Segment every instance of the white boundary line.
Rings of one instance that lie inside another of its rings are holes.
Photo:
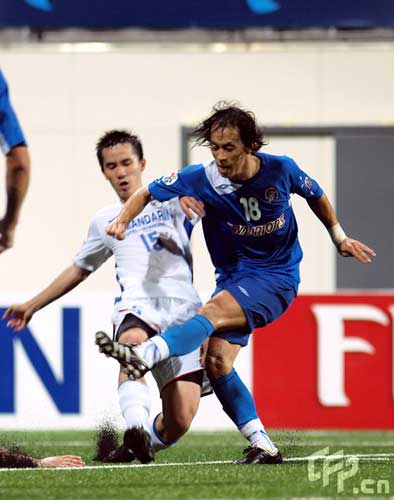
[[[32,444],[36,447],[57,447],[61,446],[80,447],[91,447],[95,445],[94,440],[57,441],[42,441],[36,442],[32,440],[18,442],[18,445],[23,446],[28,446]],[[394,441],[385,441],[381,442],[375,441],[353,441],[350,440],[346,441],[335,441],[335,447],[348,446],[361,447],[363,446],[378,447],[394,447]],[[330,442],[323,440],[319,440],[300,442],[289,440],[279,440],[278,442],[281,446],[290,445],[298,447],[323,446],[330,444]],[[188,447],[198,446],[200,444],[187,443]]]
[[[234,464],[233,461],[199,461],[195,462],[177,462],[145,464],[125,464],[103,465],[79,467],[49,468],[6,468],[0,469],[0,472],[31,471],[52,471],[75,470],[91,470],[114,469],[130,469],[146,467],[154,468],[161,467],[191,466],[200,465],[219,465]],[[310,460],[332,459],[347,458],[357,458],[361,460],[380,461],[394,461],[394,453],[383,453],[379,454],[346,454],[338,456],[339,455],[317,455],[285,458],[284,463],[297,462],[306,462]]]

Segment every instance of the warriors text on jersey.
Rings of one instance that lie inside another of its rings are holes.
[[[178,199],[162,203],[154,201],[148,204],[140,215],[131,221],[126,231],[126,238],[119,241],[106,234],[105,229],[118,215],[122,208],[120,204],[104,208],[97,213],[90,225],[88,237],[81,249],[74,259],[75,264],[89,271],[94,271],[106,261],[112,254],[115,258],[116,274],[121,291],[121,304],[125,306],[140,298],[170,297],[186,299],[192,302],[199,302],[199,297],[192,285],[192,264],[189,243],[192,226],[181,210]]]
[[[319,185],[296,165],[291,158],[284,156],[276,156],[264,153],[255,153],[261,163],[261,168],[254,177],[244,182],[234,182],[221,176],[214,161],[207,164],[192,165],[172,175],[156,180],[149,185],[149,190],[155,199],[163,201],[182,195],[194,196],[204,202],[206,215],[203,219],[204,234],[209,252],[217,273],[217,282],[239,273],[258,273],[262,271],[266,274],[273,273],[280,276],[296,288],[299,282],[299,263],[302,257],[302,252],[297,235],[297,225],[290,199],[291,194],[295,193],[307,199],[318,199],[324,194]]]

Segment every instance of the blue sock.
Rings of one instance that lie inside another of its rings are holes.
[[[250,392],[244,384],[235,370],[234,368],[230,373],[216,379],[210,378],[211,385],[225,412],[235,424],[239,428],[243,427],[247,422],[258,418],[254,401]]]
[[[210,320],[201,315],[197,315],[182,324],[174,326],[167,330],[163,334],[159,335],[164,339],[168,346],[170,356],[178,356],[187,354],[198,348],[215,330],[213,325]]]

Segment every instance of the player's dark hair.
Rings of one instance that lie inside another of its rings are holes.
[[[38,461],[34,459],[28,455],[18,446],[14,444],[0,442],[0,468],[34,468],[38,467]]]
[[[216,129],[223,129],[227,127],[237,127],[239,131],[241,140],[245,147],[250,149],[255,152],[259,150],[265,144],[262,128],[257,125],[255,117],[252,111],[245,110],[234,104],[226,101],[219,101],[213,108],[211,115],[199,124],[191,134],[195,139],[196,144],[201,145],[209,145],[212,131]]]
[[[101,136],[96,145],[96,154],[102,170],[104,169],[103,154],[102,152],[104,148],[110,148],[116,145],[121,144],[129,144],[132,146],[140,161],[144,158],[143,153],[143,149],[142,144],[138,136],[126,130],[112,130],[105,132],[103,136]]]

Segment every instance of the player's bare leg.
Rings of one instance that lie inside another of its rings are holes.
[[[82,460],[80,456],[68,455],[64,455],[62,456],[56,456],[43,458],[37,460],[38,467],[43,468],[54,468],[75,467],[82,467],[86,464]]]
[[[197,412],[200,400],[201,393],[202,371],[185,375],[181,380],[175,380],[167,385],[163,390],[161,394],[163,407],[163,412],[158,415],[152,422],[152,428],[151,433],[153,437],[154,445],[156,451],[170,446],[180,439],[189,429],[193,419]]]
[[[85,464],[80,456],[68,455],[48,457],[40,459],[33,458],[26,454],[17,447],[13,446],[10,448],[0,447],[0,468],[36,468],[34,467],[46,468],[83,467]]]

